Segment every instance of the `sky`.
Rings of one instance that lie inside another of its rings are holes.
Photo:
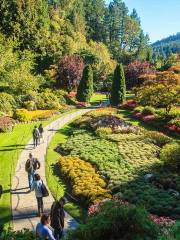
[[[129,9],[130,13],[134,7],[137,10],[138,14],[141,19],[141,24],[144,31],[144,32],[149,34],[150,38],[150,40],[152,43],[156,41],[169,36],[175,34],[180,31],[180,0],[124,0],[124,1]],[[111,0],[105,0],[108,4]]]

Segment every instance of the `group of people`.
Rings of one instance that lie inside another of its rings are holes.
[[[38,144],[40,144],[40,139],[42,138],[43,140],[43,134],[44,130],[42,124],[40,124],[39,127],[35,126],[32,133],[33,137],[33,142],[34,148],[37,147]]]
[[[37,235],[43,239],[58,240],[62,237],[64,225],[64,219],[65,215],[63,205],[64,207],[65,202],[65,198],[60,198],[60,200],[59,201],[55,201],[52,205],[50,215],[44,214],[44,203],[43,205],[44,190],[45,188],[47,192],[47,190],[40,176],[36,171],[41,167],[40,163],[37,158],[33,157],[34,156],[30,153],[29,152],[29,157],[26,162],[25,167],[25,169],[28,175],[29,191],[35,191],[35,195],[37,200],[38,214],[39,217],[41,217],[41,221],[37,226],[36,231]]]

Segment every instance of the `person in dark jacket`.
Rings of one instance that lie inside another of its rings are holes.
[[[52,204],[50,217],[51,219],[51,226],[54,230],[54,235],[56,240],[60,240],[63,235],[64,223],[65,214],[64,209],[65,200],[64,198],[60,198],[59,201],[56,201]]]
[[[40,144],[40,140],[41,138],[43,142],[43,133],[44,131],[42,123],[41,123],[38,128],[40,134],[39,138],[39,142]]]
[[[37,148],[37,146],[39,142],[40,135],[39,130],[37,127],[38,126],[35,126],[32,132],[33,138],[34,149],[36,146]]]

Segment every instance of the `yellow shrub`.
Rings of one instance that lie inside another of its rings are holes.
[[[70,156],[60,157],[59,163],[62,174],[69,180],[72,186],[73,193],[88,205],[96,202],[106,198],[111,198],[111,196],[110,191],[106,189],[106,182],[102,179],[100,175],[96,173],[95,169],[93,168],[91,164],[82,160],[77,157]]]
[[[115,108],[108,107],[104,108],[99,108],[95,110],[93,110],[86,114],[86,116],[97,117],[103,115],[115,114],[117,113],[117,109]]]
[[[41,120],[46,119],[51,117],[59,111],[55,110],[39,110],[29,111],[26,109],[17,109],[15,114],[16,118],[20,121],[26,121]]]

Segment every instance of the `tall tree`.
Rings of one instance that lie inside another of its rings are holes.
[[[70,91],[77,88],[82,76],[84,65],[83,59],[77,56],[65,56],[59,61],[56,72],[55,76],[56,80],[56,84],[57,88],[62,88],[68,91]]]
[[[34,50],[38,50],[39,42],[43,35],[43,32],[49,29],[49,24],[50,22],[48,10],[48,0],[13,0],[11,1],[0,1],[0,29],[7,37],[11,37],[19,43],[21,50],[27,49]]]
[[[93,93],[93,72],[91,66],[92,65],[87,65],[84,69],[82,78],[78,87],[77,92],[77,100],[81,102],[89,102],[91,97]]]
[[[126,91],[125,78],[123,66],[122,64],[118,64],[114,72],[113,82],[112,85],[110,101],[111,105],[116,106],[124,101],[126,97]]]

